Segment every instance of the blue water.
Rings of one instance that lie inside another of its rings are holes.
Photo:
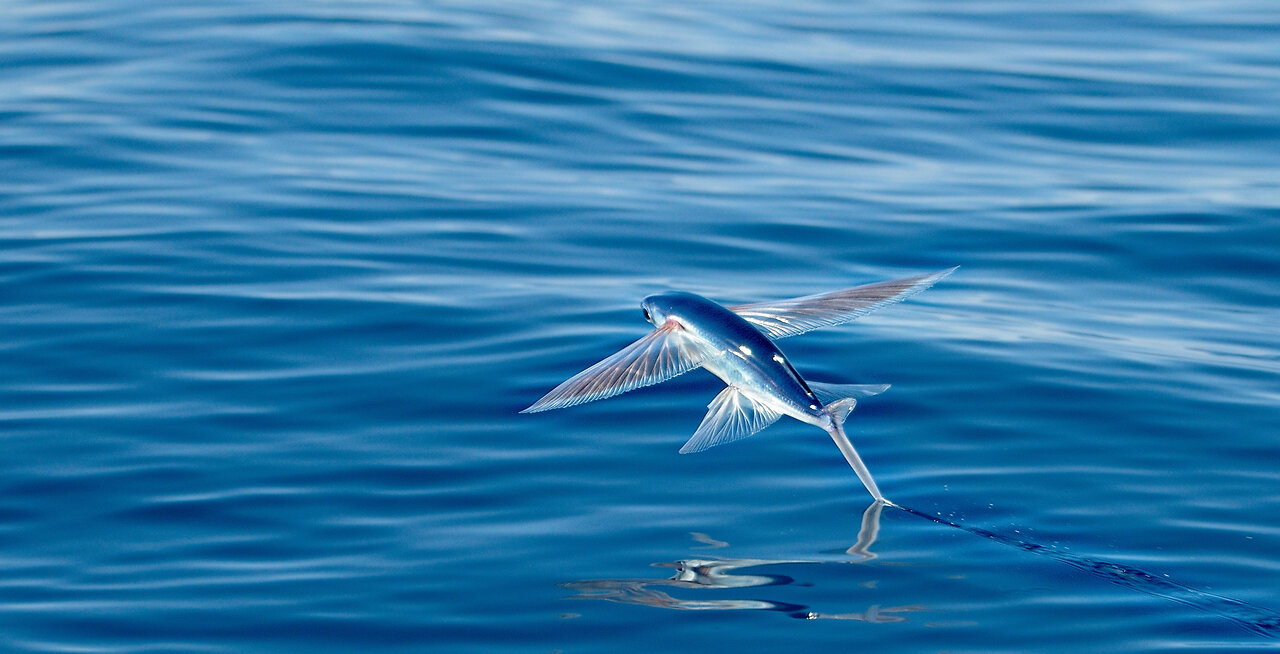
[[[165,3],[16,0],[0,7],[0,650],[19,652],[911,652],[1231,650],[1280,647],[1280,7],[1271,2],[892,3],[464,2]],[[532,416],[517,413],[554,385],[648,331],[638,301],[651,292],[683,288],[730,304],[803,295],[956,266],[958,272],[905,304],[780,343],[802,374],[819,380],[894,384],[858,407],[847,428],[886,495],[905,508],[866,512],[869,498],[825,433],[788,419],[750,439],[691,456],[676,454],[722,385],[703,371],[606,401]]]

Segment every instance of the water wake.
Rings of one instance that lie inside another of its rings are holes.
[[[1007,546],[1055,560],[1113,583],[1148,594],[1177,602],[1227,619],[1256,634],[1274,638],[1280,635],[1280,615],[1269,610],[1242,601],[1216,595],[1191,588],[1154,574],[1125,564],[1074,555],[1027,540],[975,527],[971,527],[907,507],[889,503],[888,505],[915,516],[946,526],[958,529]]]

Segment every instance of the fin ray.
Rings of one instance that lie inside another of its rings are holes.
[[[562,408],[609,397],[664,381],[698,367],[706,356],[687,333],[675,323],[668,323],[634,342],[611,356],[595,364],[559,385],[521,413],[530,413]]]
[[[774,340],[804,333],[814,329],[846,323],[884,306],[899,302],[929,287],[957,269],[953,268],[935,273],[863,285],[838,291],[783,300],[754,303],[729,308]]]
[[[765,405],[756,401],[733,386],[728,386],[716,396],[708,406],[708,411],[697,431],[679,451],[682,454],[694,453],[753,435],[782,417],[780,413]]]

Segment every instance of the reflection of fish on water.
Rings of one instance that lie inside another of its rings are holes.
[[[744,559],[691,559],[651,564],[655,567],[675,569],[673,575],[666,579],[607,579],[566,582],[560,586],[578,592],[569,599],[592,599],[678,610],[764,610],[781,612],[798,619],[830,619],[882,623],[906,621],[906,617],[896,614],[924,610],[919,606],[883,607],[875,604],[860,612],[822,613],[811,610],[808,606],[767,599],[728,598],[684,599],[675,597],[665,589],[706,590],[727,590],[791,585],[795,581],[791,576],[765,573],[756,569],[768,566],[792,564],[805,565],[819,564],[819,561]],[[876,556],[869,551],[879,530],[879,519],[884,503],[874,501],[864,514],[858,541],[847,552],[868,561]],[[695,541],[722,543],[696,531],[693,535]]]
[[[651,564],[655,567],[675,568],[673,576],[667,579],[607,579],[566,582],[561,586],[578,592],[569,599],[594,599],[680,610],[774,610],[788,612],[802,611],[804,607],[767,600],[749,599],[707,599],[693,600],[677,598],[659,588],[700,589],[730,589],[792,584],[793,578],[782,575],[756,574],[735,574],[738,570],[775,564],[800,562],[742,559],[711,560],[692,559]]]
[[[906,621],[907,617],[897,614],[927,610],[921,605],[884,608],[873,604],[862,612],[831,614],[814,612],[806,606],[766,599],[679,599],[658,588],[699,589],[739,589],[789,585],[795,582],[790,576],[762,573],[758,569],[744,575],[738,571],[782,564],[820,564],[820,561],[744,559],[693,559],[652,565],[676,569],[669,579],[609,579],[568,582],[561,585],[577,592],[571,599],[595,599],[681,610],[773,610],[804,619],[837,619],[881,623]],[[1261,607],[1194,589],[1132,566],[1075,555],[1023,539],[965,525],[905,507],[890,504],[906,513],[998,543],[1060,562],[1109,582],[1154,596],[1170,600],[1226,619],[1255,634],[1270,637],[1280,636],[1280,615]],[[864,513],[857,542],[845,552],[859,558],[846,563],[861,563],[877,557],[869,550],[878,537],[882,510],[887,503],[875,500]],[[695,533],[695,541],[720,543],[701,533]]]

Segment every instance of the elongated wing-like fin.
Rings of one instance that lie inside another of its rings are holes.
[[[844,290],[778,301],[754,303],[729,308],[774,340],[804,333],[822,327],[832,326],[851,321],[881,307],[901,301],[929,287],[956,269],[955,267],[940,272],[859,286]]]
[[[618,394],[664,381],[698,367],[706,355],[696,345],[684,330],[674,323],[668,323],[564,382],[522,412],[529,413],[561,408],[614,396]]]
[[[708,404],[709,410],[697,431],[679,451],[682,454],[697,452],[719,445],[744,438],[754,434],[776,421],[781,414],[749,397],[734,386],[728,386]]]
[[[891,387],[887,384],[838,384],[810,381],[806,382],[810,388],[824,404],[829,404],[838,400],[847,398],[860,399],[880,394]]]

